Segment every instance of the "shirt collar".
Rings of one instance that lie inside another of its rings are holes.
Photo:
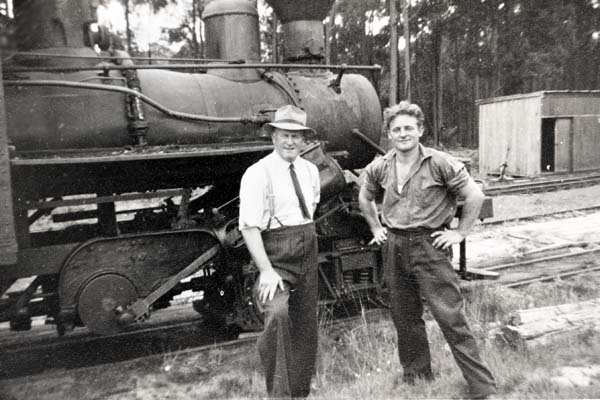
[[[295,161],[291,163],[285,160],[278,154],[276,150],[274,150],[271,154],[272,158],[274,162],[277,166],[282,168],[289,169],[290,165],[294,164],[295,169],[298,165],[298,159],[301,157],[297,157]]]
[[[433,151],[431,148],[423,146],[421,143],[418,143],[419,153],[419,163],[420,163],[426,159],[432,157],[433,155]],[[383,156],[387,161],[395,160],[396,154],[395,150],[392,148],[390,151]]]
[[[422,159],[426,159],[432,157],[433,155],[433,151],[431,148],[423,146],[420,142],[419,144],[419,148],[420,154]]]

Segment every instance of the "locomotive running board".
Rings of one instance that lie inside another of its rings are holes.
[[[195,272],[207,263],[219,252],[221,245],[214,245],[185,268],[175,275],[171,277],[168,281],[155,290],[146,297],[135,302],[122,311],[117,308],[117,312],[122,312],[119,316],[119,322],[125,324],[143,321],[147,316],[153,303],[168,292],[174,287],[183,279]]]

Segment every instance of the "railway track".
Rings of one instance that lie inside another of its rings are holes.
[[[488,220],[484,220],[481,224],[485,226],[501,225],[508,223],[531,221],[538,219],[546,218],[551,217],[558,217],[567,216],[578,213],[590,213],[600,211],[600,205],[593,206],[583,207],[559,211],[538,214],[534,215],[522,216],[510,218],[506,218],[495,220],[494,219]]]
[[[485,190],[486,195],[493,196],[508,195],[530,193],[535,193],[589,186],[600,184],[600,174],[592,174],[594,175],[576,176],[567,176],[547,178],[541,178],[538,180],[520,180],[509,183],[494,183],[489,185]]]
[[[44,373],[58,369],[74,369],[109,363],[124,362],[134,359],[162,358],[167,353],[204,351],[215,346],[235,347],[236,341],[231,341],[231,336],[224,335],[209,331],[203,326],[201,317],[189,307],[182,307],[180,311],[176,307],[164,310],[167,315],[181,314],[177,317],[166,322],[160,322],[160,311],[155,317],[159,316],[157,324],[145,323],[135,329],[112,336],[93,336],[85,330],[77,330],[74,335],[57,338],[54,330],[50,327],[38,327],[30,332],[0,332],[0,380],[21,376]],[[475,266],[478,268],[501,273],[499,280],[487,282],[513,288],[520,288],[535,282],[541,282],[590,273],[600,273],[600,265],[596,260],[600,250],[600,242],[579,242],[548,247],[525,254],[520,257],[497,260],[491,264]],[[541,216],[530,216],[522,219],[532,219],[561,214],[572,211],[545,214]],[[251,334],[240,342],[254,341]],[[508,221],[495,221],[499,223]]]
[[[201,328],[199,318],[195,320],[155,326],[111,336],[98,336],[88,337],[84,335],[74,340],[60,340],[52,343],[42,342],[23,348],[3,346],[0,362],[0,380],[12,379],[37,374],[47,375],[60,374],[72,369],[93,368],[103,365],[116,363],[134,368],[139,365],[164,362],[166,353],[171,358],[194,355],[216,349],[233,349],[253,344],[260,333],[245,333],[242,337],[232,340],[230,336],[211,333]],[[582,242],[568,246],[563,245],[526,255],[510,262],[502,262],[480,267],[490,271],[503,272],[497,281],[487,281],[487,284],[500,285],[511,288],[521,288],[533,283],[562,279],[582,274],[600,273],[600,264],[596,260],[600,250],[599,243]],[[386,309],[367,310],[364,315],[342,318],[331,322],[328,326],[334,329],[350,325],[364,318],[371,321],[382,318],[386,313]],[[128,388],[114,388],[114,392],[102,394],[114,395]],[[191,341],[190,337],[199,338],[204,336],[204,340]],[[464,284],[469,286],[472,282]]]
[[[180,307],[170,311],[178,315],[170,317],[167,312],[156,312],[157,321],[140,324],[127,331],[115,335],[97,336],[84,329],[78,330],[71,335],[57,337],[54,327],[44,326],[34,326],[32,330],[27,332],[11,332],[4,331],[0,333],[0,379],[14,378],[19,376],[36,374],[51,370],[81,368],[100,364],[117,362],[151,354],[161,354],[183,348],[194,347],[225,341],[232,338],[231,333],[211,331],[205,327],[200,316],[190,307]]]
[[[499,279],[490,283],[500,285],[510,288],[520,288],[533,283],[552,281],[585,274],[600,273],[600,263],[597,258],[600,253],[600,242],[582,242],[565,245],[554,246],[522,256],[508,262],[501,262],[486,266],[477,266],[481,269],[500,273]]]
[[[38,375],[47,377],[56,374],[62,374],[66,370],[77,370],[89,368],[99,368],[103,365],[119,364],[122,369],[124,366],[134,368],[140,365],[162,363],[167,353],[170,359],[198,354],[217,349],[233,349],[254,343],[261,332],[247,332],[233,339],[231,335],[212,332],[201,327],[196,321],[159,326],[108,336],[85,337],[74,340],[62,340],[25,347],[13,348],[0,347],[2,355],[0,359],[0,382],[26,376]],[[372,322],[386,314],[385,309],[372,309],[355,316],[332,319],[326,323],[328,329],[339,329],[365,319]],[[116,388],[117,393],[122,389]]]

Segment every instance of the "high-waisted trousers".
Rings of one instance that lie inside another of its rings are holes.
[[[437,249],[432,244],[434,239],[430,235],[434,230],[425,229],[416,232],[389,230],[388,240],[384,248],[384,274],[390,297],[392,319],[397,330],[399,356],[405,380],[411,382],[416,378],[433,379],[429,344],[423,318],[423,300],[439,325],[456,361],[471,389],[471,396],[483,397],[497,392],[492,374],[480,357],[478,347],[470,329],[463,310],[463,300],[458,284],[458,278],[450,261],[449,251]]]
[[[278,289],[273,299],[261,304],[255,291],[255,300],[259,310],[263,312],[264,330],[257,344],[266,382],[267,392],[270,397],[305,397],[309,395],[311,379],[314,373],[318,341],[317,305],[318,299],[318,259],[317,240],[314,223],[304,225],[292,226],[280,228],[263,233],[263,240],[267,254],[274,268],[283,277],[285,290]]]

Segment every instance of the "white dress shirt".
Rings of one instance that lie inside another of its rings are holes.
[[[268,192],[268,183],[267,170],[272,182],[275,211],[269,228],[277,228],[282,226],[291,226],[309,223],[312,220],[303,218],[298,198],[294,189],[289,169],[290,163],[282,158],[274,151],[247,169],[242,178],[240,188],[239,230],[257,227],[262,231],[267,228],[270,215],[267,196]],[[316,166],[308,161],[298,157],[293,163],[307,207],[311,216],[313,215],[320,198],[320,183],[318,170]]]

